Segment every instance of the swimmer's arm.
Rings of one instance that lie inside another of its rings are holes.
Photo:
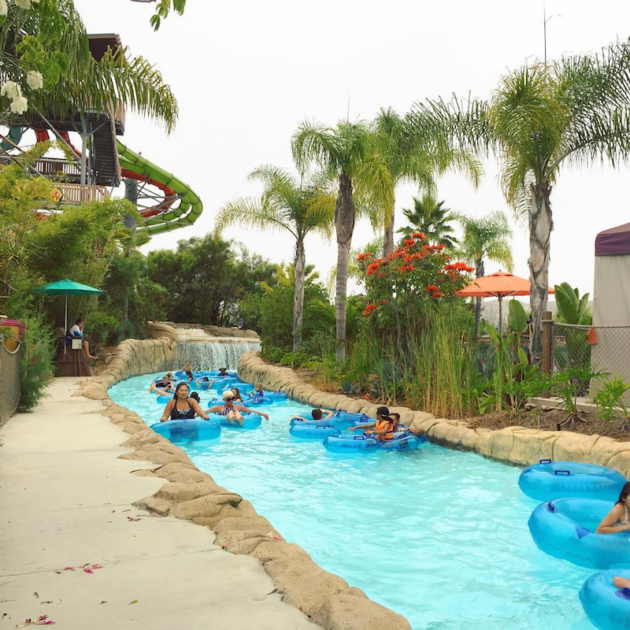
[[[322,410],[327,414],[324,419],[328,420],[329,419],[334,416],[334,412],[330,410]]]
[[[206,413],[202,410],[200,406],[195,400],[191,400],[192,407],[196,414],[205,420],[208,420]]]
[[[348,431],[353,431],[361,429],[365,430],[368,429],[375,428],[376,424],[377,423],[372,423],[368,424],[362,424],[352,427],[349,428]]]
[[[223,408],[224,407],[216,405],[218,406],[214,406],[206,410],[205,414],[212,413],[217,413],[223,410]]]
[[[162,416],[159,422],[163,422],[167,421],[170,415],[172,409],[175,402],[174,400],[170,400],[167,404],[165,408]]]
[[[596,533],[601,534],[606,534],[622,532],[630,530],[630,524],[616,525],[614,524],[617,523],[623,518],[625,511],[621,504],[617,504],[613,508],[596,529]]]
[[[234,406],[240,411],[244,411],[256,414],[257,415],[264,418],[268,421],[270,417],[266,414],[262,412],[248,408],[243,405],[237,405],[239,406]]]
[[[296,416],[291,419],[300,421],[304,422],[307,422],[307,419],[304,418],[299,416]]]

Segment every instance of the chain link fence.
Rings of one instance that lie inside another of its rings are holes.
[[[581,370],[621,377],[625,382],[630,383],[630,326],[585,326],[565,324],[553,321],[551,363],[551,373],[570,370]],[[580,380],[579,395],[593,397],[597,391],[597,386],[601,379],[593,378]],[[630,392],[625,396],[626,403],[630,405]]]

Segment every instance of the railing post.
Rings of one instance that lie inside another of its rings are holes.
[[[553,332],[552,312],[546,310],[543,314],[542,335],[543,352],[542,357],[542,371],[544,375],[550,376],[552,371]],[[551,392],[547,391],[542,394],[542,398],[549,398]]]

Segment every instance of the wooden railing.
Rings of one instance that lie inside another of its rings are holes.
[[[93,185],[87,185],[82,188],[79,184],[58,183],[56,187],[60,190],[63,196],[61,203],[64,204],[77,205],[93,201],[105,201],[109,196],[109,192],[106,187]]]

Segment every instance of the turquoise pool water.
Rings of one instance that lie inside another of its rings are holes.
[[[411,453],[382,453],[346,458],[327,453],[321,443],[297,441],[288,434],[290,417],[308,412],[310,408],[290,401],[267,409],[272,419],[258,430],[243,432],[224,429],[218,441],[182,446],[201,471],[209,472],[218,483],[250,500],[260,514],[268,518],[287,540],[301,545],[320,566],[364,590],[373,599],[407,617],[414,629],[453,630],[476,628],[510,630],[593,630],[578,601],[578,590],[593,572],[547,556],[534,547],[526,523],[537,503],[522,495],[517,486],[520,469],[492,462],[474,454],[454,451],[429,444]],[[153,376],[135,377],[110,388],[111,399],[138,413],[149,425],[159,420],[163,407],[145,393]],[[201,392],[202,402],[208,401],[208,392]]]

